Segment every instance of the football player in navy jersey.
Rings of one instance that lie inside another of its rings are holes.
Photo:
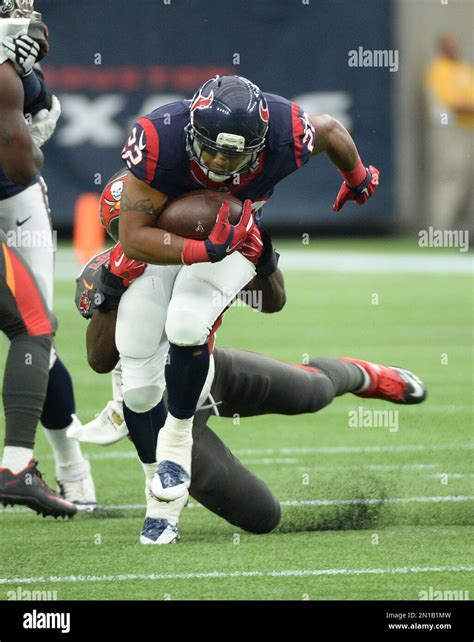
[[[342,125],[329,116],[308,116],[297,105],[279,96],[264,94],[252,82],[237,76],[218,76],[204,83],[191,101],[180,101],[163,106],[136,122],[121,155],[129,170],[123,189],[119,230],[121,244],[111,254],[112,267],[119,272],[125,258],[148,263],[147,270],[125,291],[118,308],[116,342],[121,356],[125,419],[134,440],[149,429],[152,422],[165,423],[159,434],[155,462],[143,462],[152,492],[162,505],[160,524],[164,541],[176,541],[179,512],[186,502],[190,483],[193,416],[209,371],[209,340],[219,318],[236,295],[256,274],[255,266],[264,247],[252,215],[271,195],[278,182],[304,165],[311,156],[324,152],[342,174],[344,181],[333,206],[337,212],[350,199],[362,204],[373,194],[378,184],[379,170],[361,162],[353,140]],[[236,195],[244,202],[241,221],[233,227],[228,220],[228,205],[224,203],[218,214],[215,226],[205,241],[186,239],[159,229],[154,224],[168,200],[204,187]],[[168,413],[161,398],[166,382],[168,393]]]
[[[48,91],[37,63],[48,53],[47,28],[41,21],[41,15],[34,11],[33,0],[0,0],[0,228],[7,236],[8,242],[16,248],[33,273],[38,287],[50,311],[53,305],[53,283],[54,247],[46,185],[40,174],[43,163],[41,147],[53,133],[60,114],[59,100]],[[88,461],[84,458],[78,444],[67,437],[67,428],[79,422],[75,415],[74,396],[71,377],[51,344],[49,368],[44,374],[48,385],[41,413],[41,422],[54,453],[57,478],[61,494],[82,510],[90,510],[96,507],[95,491]],[[2,471],[7,469],[16,473],[26,468],[32,454],[32,448],[19,447],[9,428],[2,460]],[[39,243],[28,242],[35,234],[43,242]],[[13,378],[12,371],[6,370],[5,379]]]

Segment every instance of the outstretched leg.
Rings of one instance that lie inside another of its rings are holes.
[[[360,368],[353,364],[332,359],[322,358],[311,359],[309,365],[302,366],[280,361],[257,353],[232,349],[215,349],[214,354],[216,369],[211,395],[218,404],[218,411],[221,416],[230,417],[237,414],[243,417],[270,413],[292,415],[315,412],[325,407],[337,396],[358,390],[363,386],[364,376]]]
[[[411,372],[397,367],[385,366],[350,358],[334,359],[319,357],[310,359],[308,365],[297,365],[281,361],[256,353],[232,349],[215,349],[214,354],[216,368],[211,394],[221,416],[231,417],[237,414],[243,417],[270,413],[288,415],[317,412],[329,404],[336,397],[350,392],[362,397],[378,398],[393,402],[406,404],[419,403],[426,398],[426,389],[422,382]]]

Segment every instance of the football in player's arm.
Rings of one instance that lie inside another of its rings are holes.
[[[95,257],[85,266],[77,279],[78,287],[76,295],[76,305],[83,316],[91,320],[87,327],[86,340],[88,364],[96,373],[109,373],[116,365],[119,357],[115,341],[115,331],[117,311],[121,296],[131,282],[143,273],[146,264],[129,259],[122,260],[117,268],[113,257],[122,252],[120,242],[111,250],[106,250]],[[250,304],[254,303],[258,310],[265,313],[272,313],[280,311],[286,303],[286,297],[283,274],[278,267],[279,254],[273,248],[270,237],[267,233],[263,233],[264,251],[256,266],[257,275],[245,288],[244,293],[258,292],[260,297],[249,296],[244,299]]]

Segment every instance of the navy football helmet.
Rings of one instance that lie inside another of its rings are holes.
[[[269,113],[267,103],[263,94],[258,87],[245,78],[237,76],[216,76],[202,85],[193,97],[190,107],[190,122],[186,129],[188,155],[197,162],[208,178],[218,182],[227,180],[257,167],[260,154],[264,148],[269,124]],[[214,165],[210,167],[204,162],[203,151],[212,157],[220,153],[226,160],[221,170]]]

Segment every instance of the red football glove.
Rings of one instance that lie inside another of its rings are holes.
[[[222,260],[240,248],[244,243],[253,221],[251,210],[251,200],[246,200],[243,205],[241,218],[238,224],[234,226],[228,221],[230,206],[230,202],[225,202],[221,205],[216,218],[216,222],[209,236],[206,240],[202,241],[190,239],[185,239],[183,247],[182,256],[183,263],[187,265],[203,262],[217,262]]]
[[[354,200],[360,205],[364,204],[373,194],[379,185],[379,177],[380,173],[378,169],[371,165],[366,170],[366,178],[358,185],[354,187],[351,187],[344,181],[338,193],[335,201],[333,205],[333,211],[339,212],[345,203],[350,200]]]
[[[247,235],[245,242],[239,252],[252,263],[257,264],[264,250],[264,244],[261,237],[260,231],[254,219]]]
[[[147,266],[147,263],[137,261],[126,257],[124,253],[120,242],[118,242],[112,250],[110,257],[110,262],[109,269],[110,273],[120,278],[124,287],[128,287],[134,280],[143,274]]]

